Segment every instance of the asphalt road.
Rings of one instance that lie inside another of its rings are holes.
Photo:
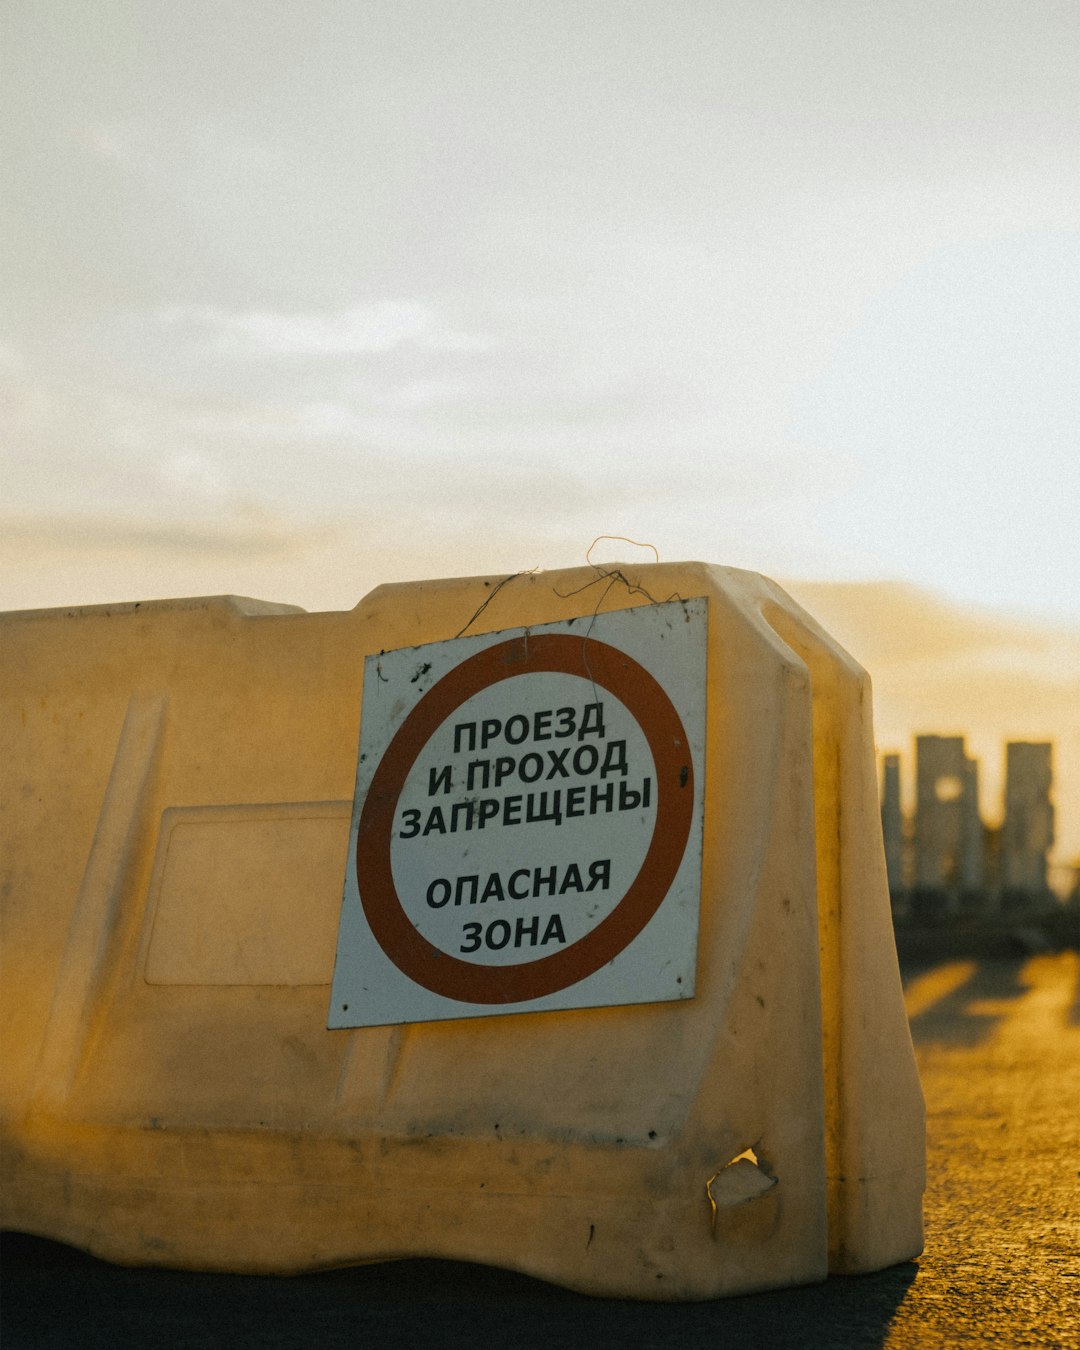
[[[118,1269],[52,1243],[11,1234],[3,1237],[0,1324],[3,1348],[154,1346],[156,1350],[233,1346],[334,1350],[338,1347],[590,1347],[842,1347],[1005,1346],[1080,1347],[1080,963],[1075,952],[1014,961],[953,961],[911,972],[905,993],[928,1107],[928,1187],[925,1201],[926,1249],[920,1260],[868,1276],[831,1279],[819,1286],[692,1305],[646,1304],[588,1299],[518,1275],[453,1263],[418,1261],[284,1279]]]

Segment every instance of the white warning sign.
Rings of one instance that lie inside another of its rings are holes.
[[[707,603],[701,599],[671,601],[535,627],[480,635],[369,656],[365,668],[357,783],[328,1026],[345,1027],[672,1000],[693,996],[697,942],[704,777]]]

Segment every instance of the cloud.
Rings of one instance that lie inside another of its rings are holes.
[[[146,128],[132,121],[109,123],[93,123],[75,128],[72,133],[73,139],[94,157],[126,172],[149,176],[157,176],[163,167],[150,150],[150,137]]]
[[[17,347],[10,343],[0,339],[0,372],[9,372],[20,376],[27,368],[27,363],[23,354]]]
[[[1000,663],[1008,652],[1011,665],[1024,659],[1053,660],[1065,655],[1057,649],[1063,634],[1073,630],[1047,623],[1025,621],[990,609],[958,606],[922,588],[902,582],[824,582],[803,581],[786,584],[813,613],[826,612],[830,628],[843,643],[851,642],[853,655],[872,669],[880,665],[899,666],[963,660]]]
[[[70,559],[97,555],[106,556],[117,563],[137,561],[147,555],[167,555],[177,561],[203,556],[264,558],[301,550],[320,532],[289,525],[256,512],[224,520],[149,520],[119,515],[93,514],[45,514],[0,517],[0,565],[14,568],[27,563],[64,566]]]
[[[315,313],[291,313],[268,310],[234,311],[212,306],[171,306],[158,311],[158,322],[168,328],[186,330],[200,336],[222,354],[244,357],[279,356],[305,357],[379,354],[404,347],[443,352],[472,352],[485,350],[488,344],[484,338],[454,329],[435,306],[415,300],[399,299],[378,301],[333,312]]]
[[[230,484],[228,476],[221,467],[207,456],[193,452],[183,452],[174,456],[163,465],[161,472],[165,484],[184,493],[210,499],[224,499],[230,495]]]

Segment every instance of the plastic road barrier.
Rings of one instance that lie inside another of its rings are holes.
[[[315,613],[231,597],[13,613],[0,621],[2,684],[0,1224],[65,1241],[119,1263],[280,1273],[410,1256],[450,1257],[502,1265],[597,1295],[700,1300],[880,1268],[920,1252],[925,1126],[890,928],[867,676],[781,589],[760,576],[698,563],[383,585],[348,613]]]

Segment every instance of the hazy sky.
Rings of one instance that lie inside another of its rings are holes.
[[[697,557],[795,578],[904,578],[957,600],[1080,622],[1080,6],[1073,0],[719,0],[458,0],[312,0],[292,5],[233,0],[6,0],[4,19],[0,447],[0,608],[237,589],[315,608],[349,605],[384,579],[578,564],[595,534],[624,534],[653,543],[665,559]]]

